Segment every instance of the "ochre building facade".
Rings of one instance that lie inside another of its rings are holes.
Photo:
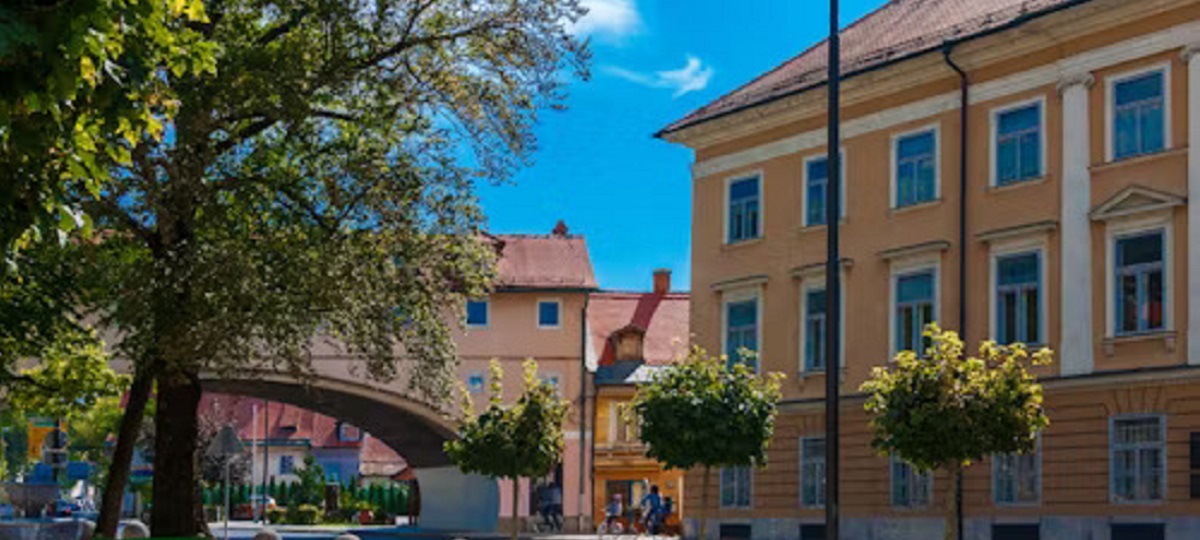
[[[969,468],[964,482],[967,539],[1200,539],[1200,201],[1200,14],[1196,0],[896,0],[843,30],[843,178],[830,181],[825,167],[825,47],[821,44],[662,130],[660,137],[693,148],[693,274],[690,326],[695,342],[711,350],[755,349],[760,370],[786,373],[783,408],[765,469],[723,471],[708,496],[711,538],[821,538],[824,431],[822,402],[827,372],[823,359],[825,222],[840,219],[843,296],[841,485],[844,538],[886,540],[940,538],[949,478],[925,475],[871,450],[859,386],[897,351],[921,346],[920,327],[930,321],[963,332],[971,345],[986,339],[1035,343],[1056,350],[1056,363],[1040,369],[1051,423],[1031,456],[996,456]],[[839,185],[845,197],[840,217],[824,215],[823,196]],[[699,490],[689,489],[685,501],[692,519],[702,504]]]

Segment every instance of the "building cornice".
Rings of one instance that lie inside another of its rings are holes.
[[[1058,46],[1067,41],[1103,32],[1137,18],[1143,18],[1189,5],[1190,0],[1162,0],[1133,3],[1115,0],[1100,0],[1025,23],[1021,26],[1001,33],[1002,48],[986,36],[962,43],[955,48],[956,61],[970,72],[1024,58],[1032,53]],[[822,82],[791,94],[720,117],[664,134],[664,139],[699,150],[715,145],[734,141],[756,133],[810,119],[825,112],[825,94]],[[945,66],[937,50],[930,50],[891,64],[863,72],[848,74],[842,85],[842,108],[864,104],[943,79],[951,79],[952,73]]]

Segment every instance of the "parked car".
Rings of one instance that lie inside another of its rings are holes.
[[[231,514],[231,518],[235,520],[251,520],[256,517],[254,514],[256,507],[260,512],[264,512],[276,509],[277,505],[275,499],[269,496],[259,494],[255,494],[249,498],[248,502],[242,503],[233,507]]]

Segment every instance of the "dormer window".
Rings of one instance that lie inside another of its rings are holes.
[[[337,426],[337,437],[340,442],[357,442],[362,440],[362,433],[360,429],[349,424],[339,422]]]
[[[618,361],[640,361],[644,359],[643,349],[644,339],[644,332],[639,328],[633,326],[629,326],[616,332],[612,338],[614,342],[615,358]]]

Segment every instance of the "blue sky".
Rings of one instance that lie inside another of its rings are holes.
[[[605,288],[642,290],[649,288],[651,271],[659,266],[673,269],[675,289],[690,288],[691,150],[652,138],[652,134],[669,122],[748,81],[825,37],[828,3],[813,0],[583,0],[592,9],[576,30],[590,36],[594,55],[591,81],[572,83],[567,112],[543,112],[538,130],[539,148],[533,165],[517,174],[512,184],[481,186],[479,193],[492,231],[499,233],[548,233],[557,219],[565,220],[572,232],[586,235],[599,284]],[[846,24],[882,4],[884,0],[842,0],[842,21]]]

